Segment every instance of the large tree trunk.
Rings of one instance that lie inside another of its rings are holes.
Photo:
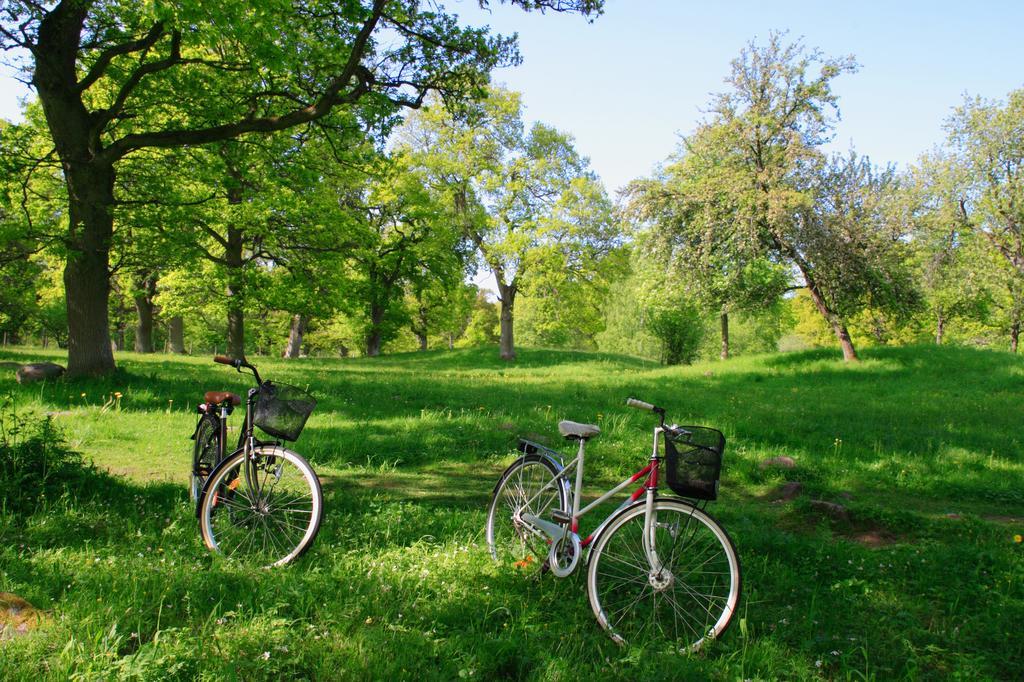
[[[842,318],[829,306],[813,278],[807,270],[801,267],[809,292],[815,305],[831,327],[842,349],[844,361],[849,362],[855,362],[859,360],[852,342],[850,335]]]
[[[366,356],[375,357],[380,355],[382,344],[382,324],[385,312],[385,306],[373,303],[370,309],[370,328],[366,338]]]
[[[113,203],[114,173],[112,167],[100,168],[80,167],[72,169],[72,164],[64,163],[64,169],[69,198],[69,234],[67,260],[63,276],[65,288],[68,328],[68,377],[111,373],[115,368],[109,329],[109,293],[110,289],[109,258],[110,241],[113,233],[113,224],[110,208]]]
[[[1012,353],[1017,353],[1018,349],[1019,336],[1021,324],[1020,320],[1015,320],[1011,326],[1011,338],[1010,349]]]
[[[174,316],[170,318],[168,325],[168,334],[170,349],[173,354],[185,354],[184,331],[183,320],[181,316]]]
[[[39,26],[33,80],[62,168],[68,196],[67,258],[63,275],[68,319],[68,376],[97,375],[111,373],[115,368],[109,329],[109,251],[113,228],[112,208],[115,173],[111,160],[97,158],[103,145],[92,129],[93,119],[84,105],[79,92],[72,86],[76,81],[77,49],[88,8],[86,3],[62,3],[46,14]]]
[[[141,353],[153,353],[153,325],[154,309],[153,298],[156,292],[156,277],[153,272],[140,273],[135,285],[135,291],[133,295],[137,316],[137,321],[134,345],[134,351]]]
[[[944,337],[945,318],[941,309],[937,313],[936,325],[935,344],[938,345],[942,345]]]
[[[304,333],[307,323],[306,319],[302,314],[297,314],[292,316],[288,341],[283,354],[284,358],[294,359],[300,356]]]
[[[225,251],[225,260],[228,272],[227,299],[227,356],[234,358],[245,358],[244,309],[243,235],[243,232],[233,225],[229,225],[227,229],[227,245]]]
[[[417,320],[412,326],[412,330],[418,341],[419,346],[418,350],[422,352],[427,350],[428,346],[428,328],[427,309],[422,303],[418,306],[417,315]]]
[[[515,285],[506,285],[498,279],[497,284],[499,289],[500,303],[500,356],[502,360],[512,361],[516,359],[513,324],[514,303],[517,290]]]
[[[727,311],[723,309],[720,316],[721,330],[721,352],[720,356],[723,361],[729,358],[729,321]]]

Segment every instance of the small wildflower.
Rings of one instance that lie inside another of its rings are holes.
[[[1013,538],[1013,541],[1018,544],[1024,542],[1024,537],[1020,534],[1015,534]]]
[[[371,617],[367,617],[365,621],[365,624],[369,625],[373,623],[373,618]]]
[[[271,655],[269,651],[264,651],[261,656],[264,660],[269,660],[269,659]]]

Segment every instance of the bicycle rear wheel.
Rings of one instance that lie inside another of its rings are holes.
[[[540,517],[549,516],[552,510],[569,508],[569,496],[567,486],[564,481],[552,482],[559,471],[552,462],[536,455],[527,455],[517,460],[507,468],[494,490],[489,509],[486,527],[486,537],[492,558],[504,567],[519,568],[538,568],[544,564],[549,550],[546,538],[534,535],[521,520],[522,514],[532,514]]]
[[[197,502],[202,491],[205,481],[216,465],[219,454],[219,421],[214,417],[205,414],[201,418],[194,435],[194,442],[191,474],[190,475],[190,497],[193,502]]]
[[[594,544],[588,570],[588,595],[597,620],[617,643],[640,643],[653,640],[667,641],[682,651],[694,651],[726,630],[736,610],[741,590],[740,566],[736,551],[730,538],[717,522],[704,512],[683,501],[663,498],[655,501],[649,530],[645,531],[645,503],[641,502],[626,509],[613,519]]]
[[[299,557],[310,547],[318,532],[322,516],[323,500],[319,479],[307,461],[296,453],[277,446],[259,446],[253,450],[251,459],[247,460],[245,451],[237,451],[224,460],[211,474],[200,507],[200,528],[203,541],[210,550],[229,557],[270,566],[283,565]]]

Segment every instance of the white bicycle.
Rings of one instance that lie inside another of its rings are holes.
[[[699,506],[716,498],[725,440],[719,431],[703,427],[665,425],[665,409],[631,398],[626,405],[655,412],[659,417],[649,464],[581,509],[586,441],[600,433],[598,426],[567,421],[558,423],[562,437],[579,443],[576,457],[566,466],[556,451],[523,439],[518,447],[524,454],[508,467],[493,490],[485,534],[493,560],[512,569],[536,567],[562,578],[572,574],[586,555],[588,597],[596,619],[615,641],[621,644],[663,639],[682,651],[694,651],[724,632],[735,614],[741,593],[740,563],[734,545],[725,530]],[[579,518],[641,479],[641,485],[584,540],[578,535]],[[668,486],[679,497],[658,495],[659,473],[663,462]],[[664,455],[659,453],[659,440],[663,443]]]

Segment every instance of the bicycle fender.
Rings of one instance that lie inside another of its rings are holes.
[[[203,413],[203,415],[197,422],[192,435],[189,438],[194,441],[198,433],[200,427],[204,420],[205,420],[211,417],[207,413]],[[219,423],[217,423],[218,429],[219,427]]]
[[[525,455],[534,454],[538,454],[544,457],[555,466],[559,470],[564,469],[564,463],[561,457],[561,453],[536,442],[520,438],[516,448]]]

